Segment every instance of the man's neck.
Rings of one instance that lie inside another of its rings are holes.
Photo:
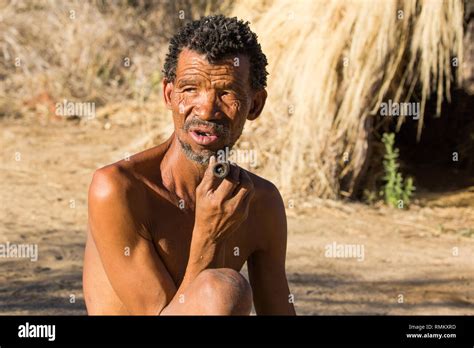
[[[187,158],[175,133],[174,132],[169,146],[160,164],[160,169],[163,185],[172,195],[176,195],[179,201],[183,199],[185,210],[189,209],[194,210],[195,202],[195,195],[196,187],[200,184],[208,165],[202,165]],[[178,204],[182,202],[177,202]]]

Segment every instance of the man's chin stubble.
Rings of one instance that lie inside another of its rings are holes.
[[[194,152],[190,144],[186,143],[180,139],[178,138],[180,145],[181,143],[181,148],[184,153],[188,159],[199,164],[204,166],[208,165],[211,156],[217,156],[218,151],[206,150],[201,151],[203,152],[198,153]],[[229,146],[229,151],[232,147],[232,145],[227,145],[228,148]]]
[[[180,139],[178,138],[179,141],[181,145],[181,148],[184,153],[188,159],[201,165],[207,165],[209,162],[211,156],[216,154],[216,152],[208,150],[205,150],[200,153],[196,153],[191,147],[190,144],[184,142]]]

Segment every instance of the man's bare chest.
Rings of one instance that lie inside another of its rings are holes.
[[[192,240],[194,223],[194,216],[192,212],[184,212],[178,208],[168,207],[161,207],[161,213],[159,217],[155,216],[150,222],[148,228],[152,241],[156,250],[167,269],[177,284],[181,282],[184,276],[188,262]],[[240,271],[247,259],[255,249],[256,241],[252,239],[250,221],[246,221],[222,245],[222,255],[224,263],[224,267]]]

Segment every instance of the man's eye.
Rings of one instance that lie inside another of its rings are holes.
[[[185,92],[195,92],[197,89],[194,87],[188,87],[183,90]]]
[[[233,96],[236,94],[232,91],[222,91],[221,95],[224,96]]]

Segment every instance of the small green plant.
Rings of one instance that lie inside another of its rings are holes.
[[[463,228],[459,230],[459,233],[464,236],[469,237],[474,237],[474,228]]]
[[[385,147],[385,153],[383,163],[385,173],[383,179],[385,183],[381,194],[384,197],[386,204],[399,208],[407,208],[410,202],[410,199],[415,189],[412,178],[403,179],[402,174],[398,171],[399,167],[398,160],[399,154],[399,150],[394,147],[395,137],[394,133],[383,133],[382,141]]]
[[[367,204],[372,205],[376,202],[378,197],[376,192],[372,191],[368,189],[365,189],[363,192],[363,199]]]

